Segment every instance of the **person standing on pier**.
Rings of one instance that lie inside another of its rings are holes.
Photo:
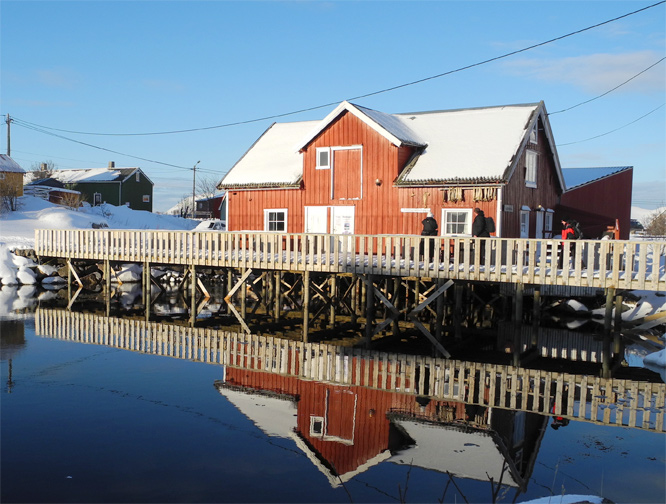
[[[422,222],[423,228],[421,234],[423,236],[438,236],[438,223],[434,218],[432,212],[428,211],[427,216]],[[435,242],[434,238],[430,238],[432,239],[427,240],[428,244],[425,239],[421,239],[420,250],[420,256],[424,258],[424,249],[427,244],[428,249],[428,257],[431,262],[433,260],[435,247]]]
[[[562,246],[560,255],[558,261],[558,267],[560,270],[563,266],[564,246],[564,241],[571,240],[576,240],[582,237],[582,234],[578,222],[568,217],[564,217],[562,220]],[[571,261],[575,263],[575,244],[569,244]]]
[[[479,208],[477,206],[474,210],[475,216],[472,226],[472,237],[491,237],[490,233],[487,228],[486,219],[484,212]],[[480,262],[483,263],[485,262],[485,245],[483,242],[480,246]]]

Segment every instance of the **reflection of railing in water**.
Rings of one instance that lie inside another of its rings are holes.
[[[431,262],[420,260],[419,251],[422,237],[414,235],[344,235],[304,234],[287,234],[256,232],[201,232],[181,231],[40,229],[35,231],[35,252],[41,257],[169,264],[224,268],[244,268],[399,276],[416,276],[447,279],[604,288],[663,290],[666,285],[666,241],[577,240],[569,242],[567,247],[560,247],[560,240],[540,239],[448,237],[432,237],[436,252]],[[564,261],[558,267],[560,255]]]
[[[621,379],[606,379],[598,377],[438,358],[370,351],[332,345],[300,342],[278,338],[167,324],[114,318],[55,309],[38,309],[36,313],[36,331],[38,335],[65,340],[102,345],[140,352],[280,374],[344,385],[353,385],[484,406],[526,411],[547,415],[556,414],[578,420],[664,432],[664,405],[666,401],[666,385]]]
[[[549,328],[543,327],[535,328],[531,326],[513,322],[500,321],[497,328],[498,348],[509,346],[520,354],[534,348],[535,354],[543,358],[562,359],[573,361],[595,363],[602,363],[604,356],[604,345],[603,336],[595,336],[589,333],[577,332],[560,328]],[[610,350],[607,357],[611,359]]]

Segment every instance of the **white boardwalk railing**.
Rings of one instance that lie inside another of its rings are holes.
[[[423,238],[416,235],[354,235],[286,234],[255,232],[215,232],[116,230],[74,230],[40,229],[35,231],[35,249],[38,256],[110,261],[202,266],[362,274],[366,275],[409,276],[513,283],[623,289],[666,290],[666,241],[579,240],[566,242],[564,248],[559,240],[429,237],[425,244],[433,244],[435,252],[430,260],[426,249],[425,260],[419,254]]]
[[[57,339],[99,345],[149,354],[159,355],[348,386],[358,386],[378,390],[529,412],[545,415],[555,414],[582,421],[665,432],[666,384],[522,368],[506,365],[478,363],[449,359],[381,352],[317,343],[307,343],[274,337],[251,335],[205,328],[197,328],[71,312],[60,309],[37,309],[35,318],[36,335]]]

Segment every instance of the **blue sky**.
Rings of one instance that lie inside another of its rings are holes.
[[[192,192],[192,168],[198,160],[197,176],[219,180],[273,121],[286,122],[324,118],[342,99],[388,113],[546,102],[562,167],[634,166],[634,205],[649,209],[666,204],[666,61],[658,62],[666,56],[666,8],[664,3],[608,24],[482,65],[476,64],[566,35],[655,4],[649,1],[391,1],[341,2],[119,1],[115,2],[1,0],[0,5],[1,41],[0,112],[3,116],[0,152],[7,153],[5,114],[17,120],[11,126],[11,155],[27,171],[38,162],[53,161],[58,168],[99,168],[114,160],[117,166],[139,166],[154,181],[154,210],[165,210]],[[446,75],[371,96],[362,96],[442,74]],[[253,120],[307,109],[314,110],[258,121]],[[144,135],[193,129],[183,133]],[[39,125],[41,132],[25,124]]]

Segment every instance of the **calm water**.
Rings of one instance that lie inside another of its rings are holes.
[[[300,408],[305,408],[309,401],[301,396],[298,406],[283,397],[255,394],[247,387],[215,387],[221,383],[251,382],[250,372],[225,370],[224,366],[36,336],[34,316],[2,324],[1,467],[1,502],[484,502],[492,502],[493,488],[487,478],[476,479],[470,474],[482,472],[492,451],[486,439],[458,429],[432,428],[427,437],[419,437],[422,426],[403,424],[401,429],[388,427],[384,412],[369,410],[374,425],[382,425],[388,440],[377,441],[373,430],[358,434],[350,443],[341,424],[338,438],[329,440],[327,453],[292,432]],[[665,437],[663,433],[577,422],[555,429],[548,427],[553,420],[529,413],[524,426],[536,426],[536,440],[529,444],[533,454],[524,492],[519,494],[514,486],[503,486],[497,493],[496,502],[522,502],[539,497],[566,494],[600,495],[614,502],[665,502]],[[368,461],[344,457],[345,450],[384,441],[395,448]],[[346,474],[343,484],[331,477],[331,466]],[[325,388],[327,384],[301,383],[298,390]],[[408,449],[404,442],[405,432],[418,444]]]

